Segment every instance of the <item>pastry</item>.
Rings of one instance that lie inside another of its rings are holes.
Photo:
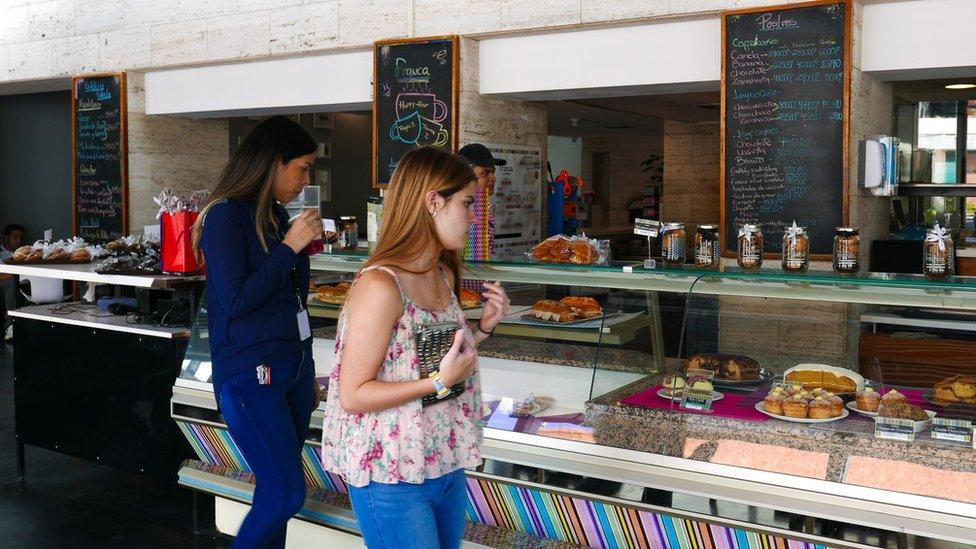
[[[598,253],[596,249],[592,244],[585,240],[575,240],[570,246],[572,254],[569,259],[570,262],[576,264],[588,265],[596,263],[598,258]]]
[[[21,262],[25,261],[32,252],[33,251],[32,246],[26,245],[28,246],[22,246],[16,249],[13,253],[12,258],[14,261]]]
[[[684,388],[686,384],[684,378],[676,375],[667,377],[663,382],[663,386],[666,388],[679,390]]]
[[[856,405],[859,410],[876,413],[881,403],[881,395],[871,387],[867,387],[862,391],[858,392],[856,398]]]
[[[564,236],[560,235],[556,235],[545,240],[537,245],[533,249],[533,257],[542,262],[560,263],[564,263],[568,262],[572,253],[570,249],[570,240]]]
[[[707,369],[715,371],[718,379],[742,381],[759,379],[760,372],[758,362],[748,357],[737,355],[700,353],[689,357],[686,361],[686,368],[697,369]]]
[[[90,253],[87,248],[83,248],[75,251],[71,253],[70,258],[71,261],[89,261],[91,257]]]
[[[784,400],[783,407],[784,415],[788,417],[799,418],[807,418],[808,414],[808,404],[807,400],[798,396],[793,396]]]
[[[462,288],[460,294],[459,300],[462,308],[473,308],[481,305],[481,295],[471,289]]]
[[[879,415],[882,417],[905,419],[909,419],[915,421],[925,421],[931,418],[929,414],[923,409],[906,402],[902,402],[884,403],[879,410]]]
[[[824,365],[816,364],[801,364],[788,370],[784,374],[785,382],[799,383],[809,390],[820,388],[836,393],[854,393],[863,388],[864,384],[864,378],[852,370]]]
[[[831,407],[831,417],[839,417],[843,415],[844,411],[844,402],[842,398],[836,395],[831,394],[827,397],[826,397]]]
[[[50,253],[45,259],[45,261],[52,262],[59,262],[67,260],[70,258],[70,254],[69,254],[61,248],[57,248]]]
[[[549,320],[557,322],[569,322],[577,319],[578,317],[571,307],[552,300],[540,300],[533,305],[530,314],[543,320]]]
[[[348,292],[348,287],[324,285],[317,289],[316,294],[316,300],[324,303],[328,303],[342,305]]]
[[[834,417],[832,414],[830,401],[821,396],[815,398],[808,403],[808,417],[811,419],[827,419]]]
[[[900,393],[897,390],[893,389],[881,397],[881,405],[888,405],[898,403],[907,403],[907,397]]]
[[[317,287],[318,287],[316,283],[312,280],[309,281],[309,286],[308,288],[310,292],[312,292],[316,291]]]
[[[562,298],[559,302],[572,308],[579,318],[592,318],[602,315],[602,308],[598,302],[592,297],[576,296]]]
[[[814,395],[809,392],[805,390],[802,390],[794,396],[796,396],[802,398],[808,402],[812,401],[815,398]]]
[[[764,399],[764,407],[767,412],[778,415],[784,415],[783,404],[787,397],[784,391],[774,391],[768,393]]]
[[[127,244],[122,240],[117,240],[110,242],[104,247],[111,252],[121,251],[127,249]]]
[[[37,250],[33,250],[27,256],[24,260],[25,263],[40,263],[43,259],[43,251],[39,249]]]
[[[694,390],[709,391],[713,391],[713,384],[709,381],[702,379],[700,379],[693,382],[690,388]]]
[[[794,396],[803,392],[804,392],[803,386],[799,384],[793,384],[787,390],[788,396]]]
[[[937,383],[934,388],[934,403],[942,405],[946,405],[950,403],[961,403],[976,404],[976,376],[968,375],[956,375],[945,379]]]

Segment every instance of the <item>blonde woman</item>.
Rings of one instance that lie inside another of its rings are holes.
[[[385,200],[384,225],[374,253],[353,284],[340,315],[323,430],[323,467],[344,476],[364,540],[370,549],[457,548],[464,530],[465,468],[479,466],[482,412],[475,346],[489,336],[509,308],[509,299],[499,283],[486,283],[484,313],[472,333],[459,306],[460,266],[458,251],[463,248],[473,216],[475,176],[466,162],[442,150],[422,147],[405,155],[395,171]],[[459,326],[451,347],[441,362],[439,379],[421,378],[415,336],[421,326],[447,322]],[[446,388],[463,382],[464,393],[424,407],[420,399],[428,395],[444,395]]]

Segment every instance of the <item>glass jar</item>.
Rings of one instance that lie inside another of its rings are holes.
[[[839,227],[835,229],[835,235],[833,243],[833,267],[835,272],[842,274],[854,274],[858,273],[860,268],[859,259],[859,250],[860,240],[858,228],[844,227]]]
[[[708,224],[699,226],[696,232],[694,243],[694,257],[695,267],[699,269],[714,269],[718,267],[720,263],[720,255],[719,230],[717,225]]]
[[[744,224],[739,231],[737,252],[737,263],[742,269],[751,270],[760,269],[763,261],[763,247],[764,243],[760,225],[756,224]]]
[[[946,229],[937,225],[932,229],[928,229],[926,239],[923,243],[923,272],[926,278],[935,279],[944,279],[953,275],[954,269],[954,244]]]
[[[795,225],[787,228],[784,234],[782,244],[782,267],[785,272],[793,274],[803,274],[808,270],[809,264],[809,237],[804,227],[798,227]]]
[[[357,218],[354,216],[341,216],[340,219],[341,225],[340,248],[343,250],[356,250],[358,243],[358,227]]]
[[[682,267],[685,261],[686,243],[686,231],[683,223],[671,222],[663,224],[660,232],[661,236],[661,241],[662,257],[664,265],[668,267]]]

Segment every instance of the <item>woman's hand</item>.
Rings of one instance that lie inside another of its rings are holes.
[[[314,399],[313,410],[318,408],[323,399],[323,386],[316,381],[314,381]]]
[[[510,304],[510,299],[500,283],[496,281],[492,283],[487,282],[483,284],[485,301],[483,315],[478,323],[479,330],[486,334],[492,332],[503,317],[509,314]]]
[[[440,362],[439,369],[441,380],[445,387],[450,387],[468,378],[473,374],[477,361],[477,356],[474,342],[467,330],[457,330],[451,347]]]
[[[283,242],[291,248],[296,254],[303,250],[307,245],[317,238],[321,239],[323,227],[319,212],[315,209],[307,209],[294,220],[284,238]]]

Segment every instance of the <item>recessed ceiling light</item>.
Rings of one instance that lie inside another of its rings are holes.
[[[976,84],[966,83],[959,83],[957,84],[950,84],[945,86],[946,89],[955,90],[959,90],[976,88]]]

